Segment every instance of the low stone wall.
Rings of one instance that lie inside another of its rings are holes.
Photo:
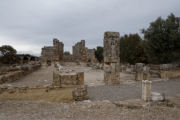
[[[0,78],[0,84],[2,84],[8,82],[12,82],[19,79],[23,76],[23,71],[16,71],[8,73],[4,75],[1,75]]]
[[[78,85],[84,85],[84,72],[68,72],[70,73],[61,72],[56,69],[54,69],[53,74],[53,86],[66,87],[72,87]]]
[[[176,78],[180,77],[180,69],[178,70],[171,70],[165,71],[161,71],[160,74],[161,79],[165,79]]]
[[[27,64],[19,66],[17,66],[11,67],[13,66],[6,68],[7,69],[3,72],[1,72],[0,77],[0,84],[6,83],[8,82],[12,82],[19,79],[24,76],[34,71],[35,71],[41,67],[41,64],[37,63],[37,64],[35,63],[33,64]]]

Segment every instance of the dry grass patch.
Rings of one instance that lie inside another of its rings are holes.
[[[7,99],[24,100],[41,100],[53,102],[69,102],[73,101],[72,92],[73,89],[71,88],[58,88],[50,90],[48,90],[44,88],[35,88],[33,89],[28,89],[24,92],[20,92],[16,90],[16,91],[12,93],[7,91],[6,91],[1,94],[0,95],[0,99]]]

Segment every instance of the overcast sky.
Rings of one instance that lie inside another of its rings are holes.
[[[121,36],[125,34],[134,33],[140,33],[141,28],[147,28],[150,22],[154,21],[157,17],[161,16],[165,19],[170,13],[174,13],[176,16],[180,17],[180,0],[0,0],[0,46],[6,44],[11,45],[20,53],[30,53],[36,55],[40,55],[41,49],[44,45],[48,46],[52,45],[52,39],[57,38],[64,43],[65,47],[65,51],[71,51],[74,44],[82,39],[86,39],[86,46],[89,48],[94,48],[99,45],[103,46],[103,35],[105,31],[115,31],[120,32]]]

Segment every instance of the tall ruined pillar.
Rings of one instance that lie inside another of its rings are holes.
[[[85,40],[81,40],[81,58],[82,62],[87,62],[87,57],[85,44]]]
[[[104,81],[106,85],[110,85],[119,84],[120,82],[120,61],[119,57],[120,49],[119,50],[120,44],[120,36],[119,32],[105,32],[104,35]]]

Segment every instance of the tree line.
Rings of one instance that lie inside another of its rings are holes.
[[[149,27],[146,29],[142,29],[141,31],[143,35],[143,39],[137,34],[133,34],[125,35],[120,38],[120,62],[123,63],[128,63],[133,64],[141,62],[142,63],[164,64],[166,63],[179,62],[180,60],[180,17],[176,17],[172,12],[166,19],[159,17],[154,21],[150,23]],[[99,51],[100,47],[99,45],[96,50],[96,57],[99,61],[103,61],[103,57],[102,59],[103,54],[102,49],[103,51],[103,47],[101,47],[101,52],[100,49]]]
[[[35,60],[35,56],[28,54],[17,54],[16,48],[15,50],[12,46],[8,45],[2,45],[4,46],[0,46],[0,63],[7,64],[13,64],[20,63],[21,58],[19,57],[27,58],[28,60],[28,57],[34,58]]]

